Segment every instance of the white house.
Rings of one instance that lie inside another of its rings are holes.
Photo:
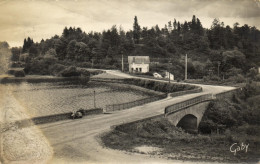
[[[149,67],[150,61],[149,56],[128,56],[129,71],[130,73],[134,73],[138,72],[143,73],[149,72]]]

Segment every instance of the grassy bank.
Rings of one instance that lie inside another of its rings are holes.
[[[168,120],[164,118],[160,117],[149,120],[143,121],[131,124],[127,124],[115,127],[115,129],[102,137],[105,146],[115,149],[152,155],[158,155],[165,158],[182,160],[199,161],[206,161],[210,162],[214,161],[223,162],[256,162],[260,155],[259,150],[259,139],[257,139],[257,136],[250,135],[246,135],[246,139],[245,139],[243,135],[229,132],[231,134],[222,134],[218,135],[214,134],[208,135],[196,135],[185,133],[182,129],[172,126]],[[241,144],[240,140],[242,138],[246,140],[241,141],[248,144],[249,144],[248,152],[243,151],[237,152],[235,156],[234,153],[230,152],[230,147],[232,144],[237,142]],[[140,151],[139,147],[143,147],[145,146],[154,148],[154,151]]]
[[[194,89],[198,88],[197,86],[185,84],[180,84],[170,83],[158,81],[149,80],[145,79],[138,79],[132,78],[134,79],[124,79],[124,81],[125,83],[134,85],[142,87],[153,90],[163,92],[167,92],[169,93],[181,91],[185,91]]]

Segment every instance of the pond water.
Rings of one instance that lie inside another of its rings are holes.
[[[18,83],[0,84],[2,88],[12,88],[11,94],[16,100],[16,101],[26,109],[28,114],[32,117],[42,116],[55,114],[69,112],[80,109],[81,108],[85,109],[89,109],[94,108],[94,90],[95,94],[96,107],[105,108],[106,105],[129,102],[140,99],[149,97],[159,93],[138,87],[134,86],[129,87],[129,85],[123,84],[112,83],[90,82],[86,85],[74,84],[71,82],[31,83],[25,82],[17,84]]]

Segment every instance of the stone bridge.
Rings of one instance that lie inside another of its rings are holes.
[[[165,117],[175,126],[180,127],[185,130],[189,132],[197,132],[199,124],[200,123],[205,112],[210,102],[211,101],[215,99],[230,98],[233,96],[234,92],[235,92],[239,91],[237,89],[222,93],[215,95],[211,94],[207,94],[200,96],[175,104],[166,107],[165,110]]]
[[[210,101],[207,101],[203,102],[186,107],[181,110],[167,114],[166,116],[167,118],[174,126],[181,127],[181,128],[191,132],[193,131],[197,131],[199,124],[203,116],[203,115],[207,108]]]

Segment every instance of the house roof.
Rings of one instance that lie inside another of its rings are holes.
[[[128,56],[128,63],[131,64],[133,63],[138,64],[144,64],[142,63],[146,64],[149,64],[150,62],[149,56]]]

